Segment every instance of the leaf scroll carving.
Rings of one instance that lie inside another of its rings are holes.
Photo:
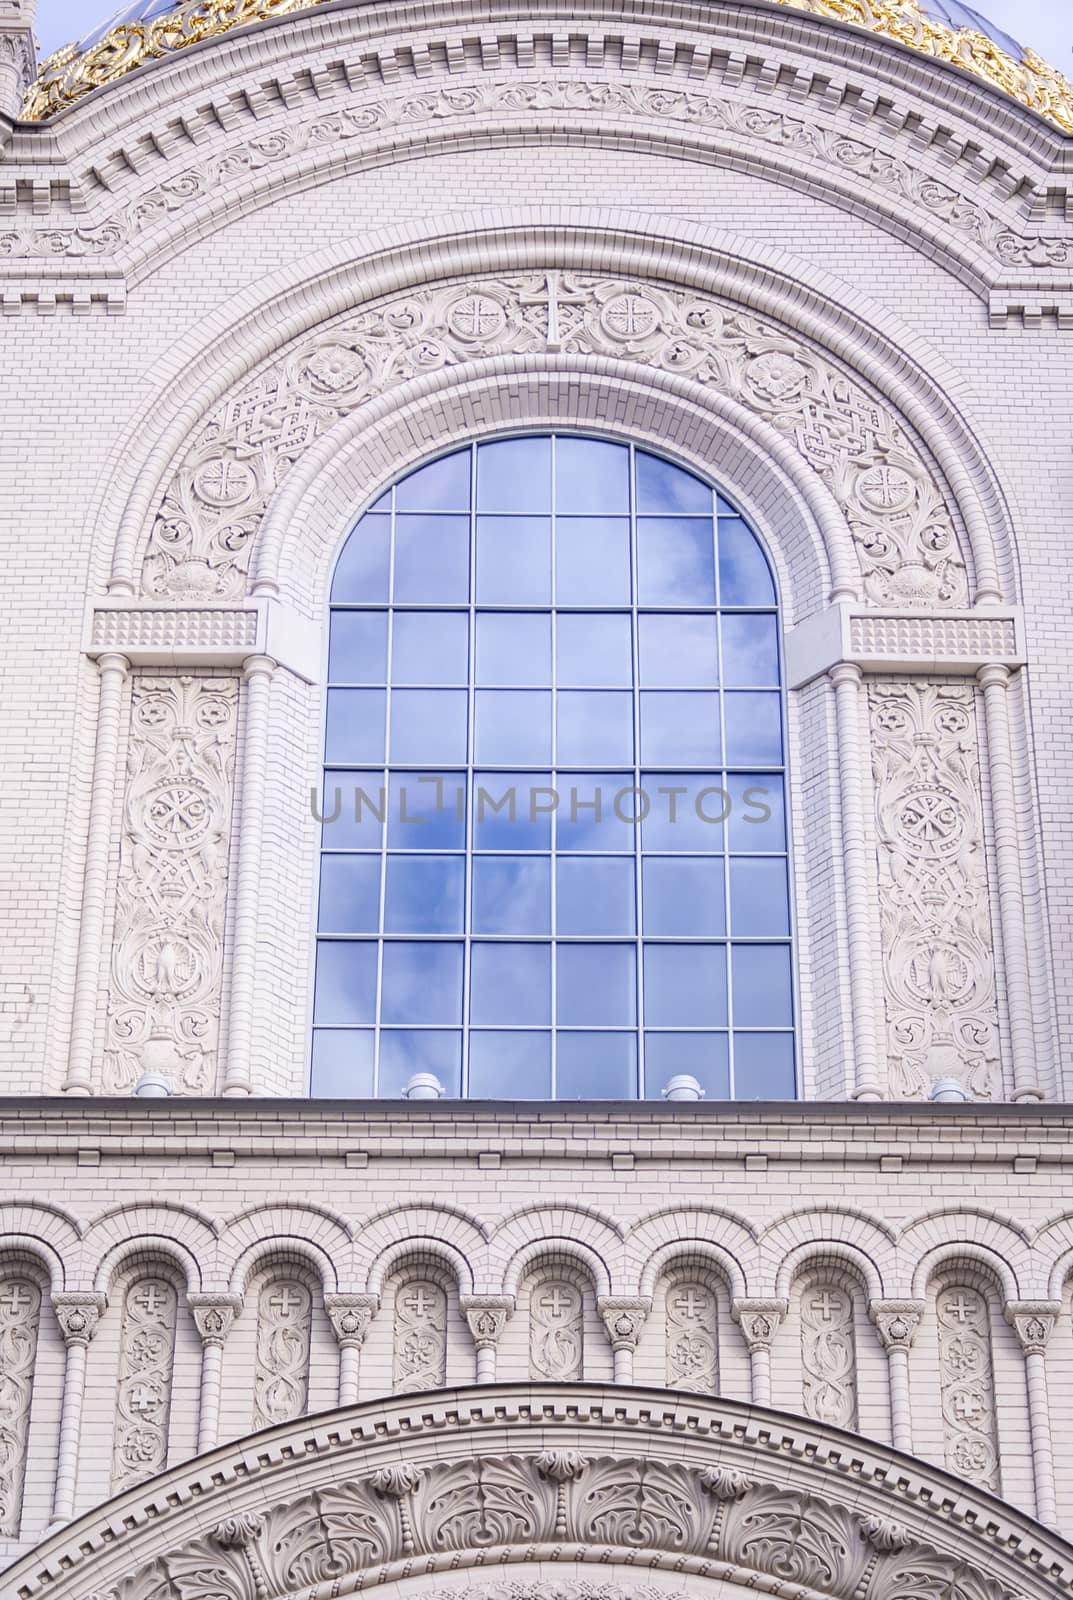
[[[804,1411],[806,1415],[837,1426],[852,1429],[857,1428],[857,1387],[853,1297],[849,1291],[836,1282],[822,1280],[803,1284],[800,1300],[800,1316]]]
[[[0,1538],[18,1539],[23,1497],[31,1406],[41,1305],[41,1290],[31,1277],[21,1274],[0,1275]]]

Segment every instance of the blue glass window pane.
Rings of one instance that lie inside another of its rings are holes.
[[[476,600],[479,605],[505,606],[548,605],[551,598],[551,522],[544,518],[482,516],[476,522]]]
[[[724,785],[719,775],[689,775],[647,772],[642,775],[642,785],[650,803],[650,809],[642,827],[642,846],[647,851],[706,853],[720,852],[724,849],[725,822],[731,810],[732,797],[729,785]]]
[[[461,1023],[463,952],[463,945],[432,942],[391,942],[384,944],[381,1007],[381,1021],[386,1024],[457,1024]]]
[[[464,604],[469,599],[469,522],[467,518],[414,513],[397,515],[395,530],[394,599],[397,604]]]
[[[660,937],[718,937],[726,933],[724,886],[724,867],[721,859],[711,857],[647,858],[643,864],[643,905],[644,933]]]
[[[550,859],[538,857],[476,857],[473,863],[473,892],[472,929],[475,934],[535,935],[551,933],[551,904]]]
[[[466,800],[466,776],[463,772],[424,771],[390,774],[387,793],[387,843],[390,850],[440,850],[463,849],[465,845]]]
[[[728,1023],[726,947],[719,945],[646,945],[644,953],[645,1009],[646,1022],[657,1027],[721,1027]]]
[[[633,859],[613,857],[596,858],[568,857],[557,861],[557,933],[567,936],[631,935],[636,931],[635,868]]]
[[[734,1022],[737,1027],[766,1027],[791,1026],[792,1020],[790,953],[788,946],[738,945],[733,946],[731,962]]]
[[[471,948],[471,967],[470,1021],[475,1026],[525,1026],[547,1024],[551,1022],[551,946],[536,944],[488,944],[476,942]]]
[[[524,1099],[549,1099],[551,1095],[551,1035],[545,1032],[505,1031],[491,1032],[475,1031],[470,1036],[469,1097],[505,1100]]]
[[[498,441],[477,447],[477,511],[482,512],[512,512],[533,515],[549,512],[551,508],[551,440],[546,437],[528,437]]]
[[[529,851],[546,851],[551,849],[552,819],[557,797],[549,774],[497,772],[477,772],[474,781],[474,848],[478,850]]]
[[[722,635],[724,682],[727,687],[776,686],[779,681],[776,618],[769,615],[729,614],[722,618]]]
[[[318,928],[321,933],[373,933],[379,930],[380,898],[380,857],[368,855],[323,855],[321,863]]]
[[[391,698],[390,754],[392,761],[409,764],[466,762],[467,753],[468,697],[466,691],[428,690],[393,690]]]
[[[331,591],[332,603],[382,604],[388,602],[389,592],[390,517],[381,513],[368,513],[358,523],[348,538],[337,561]]]
[[[429,510],[439,512],[467,512],[470,507],[471,453],[468,448],[432,462],[401,480],[396,489],[396,508],[401,511]]]
[[[476,684],[497,687],[547,687],[551,685],[551,616],[538,614],[482,612],[476,618]]]
[[[646,762],[680,763],[689,766],[710,766],[719,764],[721,749],[719,696],[716,692],[700,691],[670,692],[650,691],[640,695],[641,759]]]
[[[557,1037],[557,1075],[556,1098],[562,1100],[608,1099],[634,1099],[637,1094],[637,1039],[633,1033],[560,1032]]]
[[[563,606],[599,605],[603,606],[630,605],[631,599],[630,525],[626,518],[576,518],[560,516],[556,520],[556,603]]]
[[[326,1030],[316,1029],[313,1038],[311,1096],[325,1098],[371,1098],[373,1094],[375,1034],[370,1030]]]
[[[778,693],[735,691],[725,695],[726,761],[738,765],[781,765],[783,759],[781,701]]]
[[[325,941],[317,945],[314,1014],[315,1023],[350,1024],[372,1023],[375,1019],[377,948],[375,942]]]
[[[633,773],[582,774],[574,772],[560,772],[557,777],[558,808],[556,821],[558,849],[562,851],[601,851],[632,852],[635,848],[636,824],[633,820],[644,806],[636,792]]]
[[[756,538],[744,522],[737,518],[719,518],[718,529],[720,601],[723,606],[771,607],[775,604],[774,583],[764,554]]]
[[[735,1098],[742,1100],[791,1100],[796,1096],[792,1035],[788,1033],[740,1033],[734,1035],[734,1082]]]
[[[731,906],[731,928],[734,935],[742,937],[774,937],[788,935],[790,931],[789,904],[786,862],[780,859],[734,857],[730,866]]]
[[[719,681],[717,622],[715,616],[665,615],[640,615],[638,620],[639,640],[640,684],[646,687],[697,688],[716,687]]]
[[[724,1033],[670,1033],[648,1032],[645,1037],[645,1096],[651,1099],[661,1098],[663,1090],[671,1078],[680,1074],[688,1074],[698,1080],[708,1100],[730,1099],[729,1037]]]
[[[324,849],[378,849],[381,845],[384,823],[387,813],[387,796],[381,776],[375,773],[329,771],[325,772],[320,811],[323,822],[322,838]]]
[[[328,692],[325,750],[327,762],[335,763],[373,764],[383,762],[386,724],[386,695],[383,690],[359,689],[335,689]]]
[[[633,694],[608,691],[565,691],[557,694],[557,759],[561,765],[574,767],[597,762],[632,764],[634,757],[633,714]]]
[[[479,690],[475,696],[475,747],[477,760],[485,763],[536,765],[550,760],[552,744],[552,695],[544,692]]]
[[[461,1091],[461,1033],[430,1029],[422,1030],[382,1029],[380,1037],[380,1056],[378,1093],[381,1098],[398,1098],[411,1077],[419,1073],[431,1073],[441,1082],[448,1097],[458,1097]]]
[[[706,520],[640,518],[637,525],[638,603],[643,606],[709,606],[715,604],[715,561],[712,523]]]
[[[454,934],[463,932],[464,902],[464,857],[389,856],[387,861],[384,930],[389,933],[425,934]]]
[[[584,687],[631,687],[633,680],[631,620],[628,615],[610,615],[602,613],[568,613],[559,614],[556,625],[557,681],[560,685]]]
[[[637,506],[639,513],[693,514],[710,515],[713,509],[713,492],[700,479],[665,460],[642,451],[636,452]]]
[[[634,946],[607,944],[561,944],[556,947],[558,1023],[565,1025],[592,1026],[630,1026],[636,1022],[636,962]]]
[[[383,684],[386,680],[387,642],[387,612],[366,612],[334,611],[331,617],[329,655],[329,681],[339,684]]]
[[[468,646],[468,616],[458,613],[397,611],[394,616],[392,634],[392,682],[396,685],[467,685],[469,677]]]
[[[629,511],[629,450],[624,446],[587,439],[560,437],[556,442],[556,506],[558,510],[575,514],[592,513],[604,514],[625,513]]]
[[[770,773],[728,774],[725,785],[730,798],[730,815],[728,821],[729,846],[731,850],[754,853],[784,852],[786,848],[786,836],[783,781],[781,776]]]

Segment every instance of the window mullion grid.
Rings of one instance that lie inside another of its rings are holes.
[[[639,614],[636,464],[635,445],[629,444],[628,506],[629,526],[630,564],[632,707],[633,711],[634,783],[638,803],[642,789],[641,769]],[[637,823],[634,830],[633,855],[635,875],[635,932],[637,1063],[637,1099],[644,1099],[646,1090],[645,1011],[645,972],[644,965],[641,824]]]
[[[477,446],[470,445],[469,571],[469,609],[467,724],[467,770],[465,774],[466,805],[463,926],[463,976],[460,1078],[460,1096],[468,1099],[470,1060],[472,940],[472,886],[474,870],[474,820],[476,755],[475,740],[476,654],[476,558]]]
[[[727,758],[726,691],[723,640],[723,619],[720,568],[718,497],[713,490],[712,523],[715,569],[718,664],[718,699],[720,726],[721,780],[727,800],[727,814],[722,824],[723,836],[723,880],[726,974],[728,1069],[729,1099],[736,1100],[735,1059],[733,1021],[733,954],[731,912],[730,853],[730,828],[733,802],[730,791]]]
[[[381,1032],[386,914],[387,870],[387,837],[390,818],[390,759],[391,713],[393,694],[393,649],[397,487],[393,486],[391,492],[389,535],[387,634],[386,648],[387,656],[385,707],[385,734],[383,774],[385,804],[381,808],[384,814],[381,824],[379,904],[376,988],[374,1020],[374,1050],[373,1097],[379,1099],[380,1085]]]
[[[551,751],[550,780],[554,791],[559,794],[560,776],[558,765],[558,713],[559,705],[557,559],[557,458],[558,436],[553,434],[551,442],[551,496],[550,539],[551,583],[550,595],[551,617]],[[553,1102],[557,1099],[558,987],[557,975],[558,927],[557,869],[558,863],[558,813],[561,799],[561,793],[551,817],[550,858],[549,878],[550,884],[550,1095]]]

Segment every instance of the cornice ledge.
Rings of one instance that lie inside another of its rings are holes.
[[[178,671],[210,667],[239,669],[252,656],[266,656],[308,683],[318,682],[322,676],[320,627],[283,602],[270,596],[230,603],[199,601],[193,594],[188,600],[170,601],[121,597],[93,599],[87,610],[83,649],[92,660],[113,652],[123,655],[133,667],[170,667]]]
[[[789,631],[786,638],[787,682],[797,690],[842,663],[857,665],[863,672],[973,677],[984,665],[999,664],[1014,669],[1027,664],[1023,611],[1018,607],[980,607],[969,610],[928,611],[860,606],[838,603],[814,614]]]

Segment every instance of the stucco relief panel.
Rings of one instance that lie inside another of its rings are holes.
[[[18,1538],[20,1525],[41,1303],[41,1289],[31,1278],[17,1274],[4,1274],[0,1279],[0,1538]]]

